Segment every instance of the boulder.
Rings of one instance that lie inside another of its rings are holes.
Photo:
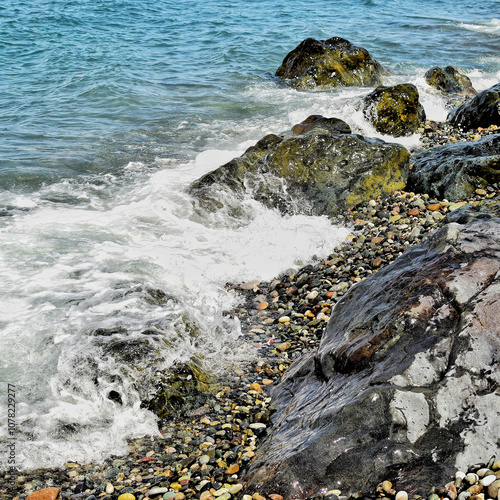
[[[335,118],[326,118],[320,115],[311,115],[299,124],[293,125],[292,132],[293,136],[301,135],[309,131],[319,127],[332,132],[332,133],[347,134],[351,134],[351,129],[349,125],[341,119]]]
[[[270,429],[246,478],[247,490],[299,499],[332,489],[340,489],[344,495],[373,492],[382,480],[390,480],[396,489],[426,495],[431,486],[445,484],[459,470],[476,463],[486,462],[498,452],[498,424],[500,413],[500,206],[499,200],[479,206],[467,206],[452,213],[447,223],[427,241],[411,249],[392,264],[354,286],[337,304],[318,348],[295,362],[272,393],[274,405],[277,409]]]
[[[425,120],[425,111],[419,100],[419,94],[415,85],[411,84],[402,84],[389,87],[380,86],[364,98],[363,112],[367,120],[372,123],[375,128],[378,132],[396,137],[411,135],[416,132],[421,122]]]
[[[288,80],[295,88],[304,89],[319,87],[358,86],[376,86],[382,84],[381,77],[384,72],[382,65],[372,58],[366,49],[354,45],[343,38],[334,37],[327,40],[320,41],[310,38],[303,41],[286,56],[276,73],[277,77]]]
[[[301,135],[284,138],[273,135],[267,136],[242,155],[196,181],[190,187],[190,191],[204,208],[214,210],[230,203],[228,190],[239,195],[250,192],[254,198],[271,207],[276,207],[285,212],[305,212],[320,215],[334,216],[348,207],[403,188],[407,180],[409,152],[402,146],[353,134],[337,134],[319,127]]]
[[[487,185],[500,182],[500,134],[494,134],[475,141],[454,143],[425,150],[411,157],[410,162],[412,166],[410,172],[406,189],[420,193],[426,193],[435,197],[456,201],[468,198],[473,195],[476,189],[484,189]]]
[[[447,120],[455,127],[465,130],[474,129],[480,127],[487,128],[492,125],[500,125],[500,83],[499,83],[477,94],[474,98],[455,108],[448,114]]]
[[[470,80],[466,75],[462,74],[455,68],[451,66],[448,66],[443,69],[439,67],[433,67],[426,72],[425,77],[427,84],[445,94],[460,94],[472,96],[477,94],[476,90],[474,89]]]

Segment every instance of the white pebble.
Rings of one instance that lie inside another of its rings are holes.
[[[396,497],[395,495],[395,500],[408,500],[408,494],[407,492],[402,490],[402,491],[397,492]]]
[[[457,471],[455,475],[456,479],[464,479],[465,477],[465,473],[461,471]]]
[[[487,487],[494,482],[498,478],[493,474],[486,476],[481,479],[480,482],[484,487]]]
[[[474,473],[468,473],[465,477],[466,481],[470,484],[472,485],[476,484],[479,480],[479,477]]]

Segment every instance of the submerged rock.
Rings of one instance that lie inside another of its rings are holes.
[[[410,250],[392,264],[354,286],[337,304],[318,348],[294,363],[273,392],[273,404],[278,409],[267,437],[247,477],[248,490],[280,494],[285,498],[306,498],[321,491],[338,487],[345,495],[359,490],[372,491],[384,479],[410,494],[425,490],[453,475],[456,469],[467,470],[468,463],[487,462],[498,450],[496,427],[500,416],[499,392],[500,382],[500,204],[496,201],[476,206],[466,206],[453,212],[446,225],[424,243]]]
[[[374,126],[378,132],[396,137],[411,135],[416,132],[421,122],[425,120],[425,111],[419,100],[419,94],[415,85],[411,84],[401,84],[396,86],[388,87],[380,86],[364,98],[364,107],[363,111],[365,116]]]
[[[403,188],[407,180],[409,154],[403,146],[352,134],[335,134],[323,128],[316,128],[302,135],[283,139],[277,136],[268,136],[237,158],[209,173],[191,185],[190,190],[205,208],[212,209],[221,208],[226,202],[228,189],[235,193],[249,192],[258,200],[271,207],[277,207],[284,212],[308,210],[317,215],[336,215],[348,207]]]
[[[490,184],[500,183],[500,134],[494,134],[472,142],[460,142],[432,148],[411,156],[412,168],[409,175],[407,189],[417,192],[454,201],[470,197],[478,189],[483,189]]]
[[[446,120],[456,127],[467,130],[480,127],[486,128],[492,125],[500,125],[500,83],[477,94],[474,98],[455,108],[449,114]]]
[[[425,76],[427,84],[439,90],[445,94],[456,93],[472,96],[477,94],[476,90],[474,89],[470,80],[466,75],[462,74],[455,68],[451,66],[448,66],[443,69],[439,67],[433,67],[426,72]]]
[[[303,41],[286,56],[276,73],[277,77],[290,80],[291,84],[300,89],[331,86],[374,86],[382,84],[381,77],[384,71],[382,65],[372,58],[366,49],[354,45],[346,39],[334,37],[327,40],[320,41],[310,38]]]

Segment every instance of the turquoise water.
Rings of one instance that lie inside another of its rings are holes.
[[[328,254],[348,233],[331,225],[327,219],[300,214],[285,217],[249,199],[243,200],[240,218],[229,213],[203,214],[195,211],[186,189],[190,182],[236,156],[267,133],[285,131],[311,114],[341,117],[358,133],[376,135],[356,106],[369,89],[350,88],[318,92],[298,92],[277,82],[273,76],[285,55],[307,36],[322,39],[339,36],[365,48],[391,71],[385,83],[415,82],[428,117],[444,120],[448,111],[442,97],[425,84],[424,71],[435,65],[456,65],[469,75],[477,91],[487,88],[500,80],[500,14],[498,1],[358,1],[292,0],[233,2],[106,0],[83,1],[3,0],[0,5],[0,335],[2,397],[7,383],[16,385],[18,439],[15,465],[21,469],[58,465],[69,460],[87,462],[126,452],[126,438],[157,433],[156,417],[139,406],[158,371],[202,351],[210,365],[226,369],[221,358],[236,362],[256,355],[241,339],[238,322],[222,314],[238,300],[224,290],[223,283],[272,278],[287,269]],[[195,340],[185,330],[186,319],[203,333]],[[165,291],[169,300],[154,302],[150,290]],[[399,141],[410,146],[420,142],[417,135]],[[122,355],[130,345],[141,347],[130,356]],[[0,439],[6,436],[5,422],[0,425]],[[109,395],[119,393],[121,404]]]

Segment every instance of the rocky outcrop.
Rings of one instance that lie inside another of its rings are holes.
[[[448,66],[443,69],[439,67],[433,67],[426,72],[425,77],[427,84],[445,94],[460,94],[472,96],[477,94],[476,90],[474,89],[470,80],[466,75],[462,74],[455,68],[451,66]]]
[[[410,161],[412,166],[408,180],[407,189],[419,193],[426,193],[432,196],[455,201],[468,198],[473,195],[476,189],[484,189],[487,185],[500,182],[500,134],[494,134],[472,142],[460,142],[432,148],[413,155]]]
[[[468,130],[480,127],[486,128],[492,125],[500,125],[500,83],[477,94],[474,98],[455,108],[449,114],[446,120],[454,126],[466,130]]]
[[[419,100],[419,94],[415,85],[411,84],[402,84],[394,86],[388,87],[381,86],[369,94],[364,99],[363,111],[367,120],[372,123],[375,128],[378,132],[396,137],[407,136],[415,133],[421,122],[425,120],[425,111]]]
[[[306,89],[315,87],[358,86],[376,86],[382,84],[381,77],[384,71],[382,65],[372,58],[366,49],[354,45],[343,38],[335,37],[320,41],[310,38],[306,39],[287,55],[276,72],[276,76],[290,81],[292,85],[300,89]]]
[[[337,118],[327,118],[320,115],[311,115],[299,124],[293,126],[292,131],[293,136],[301,135],[316,128],[321,128],[337,134],[350,134],[351,130],[350,126],[342,120]]]
[[[337,304],[318,348],[294,363],[273,392],[273,403],[277,408],[272,427],[247,477],[248,491],[280,494],[285,498],[305,498],[317,492],[337,488],[347,495],[359,490],[374,491],[378,483],[386,479],[410,494],[425,491],[473,463],[486,462],[499,451],[497,427],[500,416],[500,206],[498,200],[479,206],[466,206],[452,213],[447,224],[424,243],[414,247],[392,264],[354,286]]]
[[[190,191],[203,206],[211,210],[220,208],[228,203],[228,190],[235,194],[251,193],[254,198],[269,206],[277,207],[284,212],[297,211],[333,216],[350,206],[403,188],[407,180],[409,152],[400,145],[352,134],[336,134],[323,128],[316,128],[302,135],[284,138],[274,135],[267,136],[242,155],[199,179],[190,186]]]

